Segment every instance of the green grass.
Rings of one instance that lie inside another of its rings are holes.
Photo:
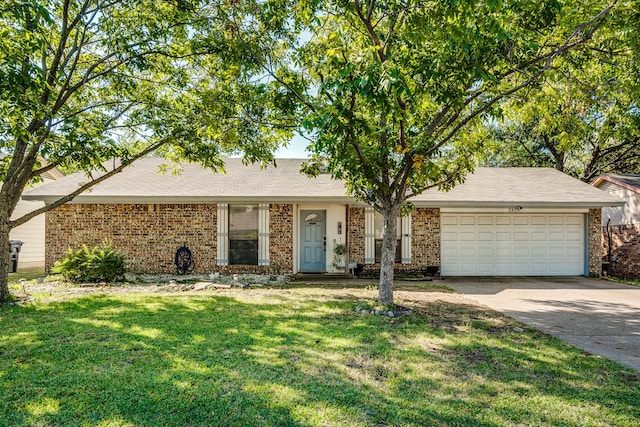
[[[626,284],[629,285],[636,286],[640,287],[640,280],[638,279],[630,279],[620,278],[613,276],[605,276],[604,279],[616,283]]]
[[[9,283],[17,282],[21,279],[24,279],[28,281],[34,281],[40,277],[46,276],[44,270],[38,269],[32,269],[30,270],[19,271],[14,273],[9,273]]]
[[[424,298],[429,292],[400,292],[399,303],[415,308],[413,316],[398,318],[355,314],[354,307],[373,298],[374,290],[304,288],[294,289],[235,290],[187,294],[161,294],[143,293],[66,296],[38,296],[34,304],[0,307],[0,426],[257,426],[637,426],[640,420],[640,375],[599,357],[592,356],[486,309],[460,304],[445,292],[434,298]]]

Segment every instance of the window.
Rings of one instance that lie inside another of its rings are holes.
[[[384,222],[383,215],[376,211],[374,215],[375,248],[375,262],[377,263],[381,262],[382,243]],[[396,247],[395,262],[400,263],[402,259],[401,230],[401,218],[397,216],[396,221],[396,238],[397,242]]]
[[[229,263],[233,265],[258,265],[258,230],[259,212],[258,205],[229,205]]]

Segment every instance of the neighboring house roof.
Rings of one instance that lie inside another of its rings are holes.
[[[55,167],[40,175],[43,179],[56,180],[61,178],[65,176],[63,172],[61,172],[58,168]]]
[[[300,173],[301,159],[277,159],[277,167],[270,166],[263,170],[257,165],[244,165],[241,159],[225,159],[226,174],[215,173],[196,164],[183,164],[179,174],[158,174],[160,167],[167,162],[156,158],[146,158],[137,161],[131,166],[74,199],[76,203],[177,203],[230,202],[335,203],[356,203],[348,194],[343,184],[324,173],[315,178],[310,178]],[[624,204],[623,200],[566,175],[553,169],[539,168],[479,168],[462,183],[449,192],[441,192],[434,188],[412,199],[417,207],[554,207],[589,207],[618,206]],[[71,192],[88,179],[84,173],[76,173],[23,194],[23,199],[52,201]]]
[[[41,174],[41,178],[48,180],[54,180],[59,179],[65,176],[56,166],[48,171]],[[42,166],[46,166],[50,163],[42,157],[38,155],[38,159],[41,165]],[[0,159],[8,158],[8,155],[0,153]]]
[[[603,174],[594,181],[592,185],[596,187],[601,187],[605,182],[609,182],[637,193],[640,193],[640,174]]]

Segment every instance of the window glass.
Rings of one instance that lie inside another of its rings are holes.
[[[229,260],[230,264],[243,265],[258,265],[258,205],[229,205]]]
[[[304,220],[304,221],[311,224],[314,224],[320,221],[321,221],[321,216],[316,213],[311,213],[307,215],[306,216]]]
[[[375,251],[375,262],[381,262],[382,241],[383,237],[384,218],[383,215],[376,211],[374,215]],[[395,262],[397,263],[401,262],[401,218],[397,216],[396,221],[396,237],[397,243],[396,247]]]

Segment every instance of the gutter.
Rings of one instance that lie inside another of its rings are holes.
[[[285,196],[281,195],[255,196],[118,196],[79,195],[69,204],[203,204],[226,203],[280,203],[303,204],[350,204],[356,207],[364,207],[369,205],[362,202],[357,202],[354,198],[346,196],[341,197],[321,196]],[[413,201],[415,208],[491,208],[506,209],[510,212],[518,212],[525,208],[534,208],[538,209],[551,208],[598,208],[623,206],[626,202],[614,195],[614,199],[607,196],[607,200],[569,201],[520,201],[516,200],[502,201],[467,200],[439,200],[427,201],[423,200]],[[22,196],[22,200],[37,201],[44,201],[47,205],[63,197],[58,195],[35,195],[27,194]]]

